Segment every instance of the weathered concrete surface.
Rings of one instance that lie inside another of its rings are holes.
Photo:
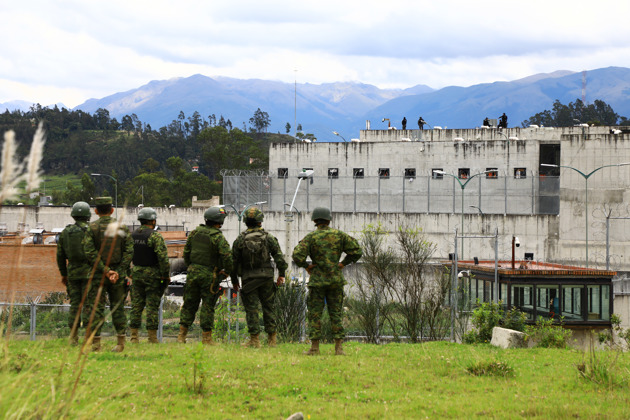
[[[493,330],[491,342],[491,345],[505,349],[510,348],[522,348],[527,346],[526,334],[525,333],[509,329],[498,327],[494,327]]]

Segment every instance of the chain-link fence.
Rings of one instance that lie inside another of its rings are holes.
[[[287,172],[277,174],[237,174],[224,176],[223,202],[241,208],[256,202],[266,201],[266,208],[273,211],[286,211],[295,196],[295,208],[301,211],[309,211],[318,205],[325,205],[337,212],[418,213],[462,213],[534,215],[559,213],[559,177],[549,176],[534,176],[523,174],[516,176],[501,176],[489,174],[467,178],[465,174],[459,178],[437,173],[430,176],[391,176],[387,173],[377,176],[365,176],[361,174],[351,177],[337,177],[334,172],[326,176],[314,176],[301,182],[297,196],[295,194],[299,180]]]

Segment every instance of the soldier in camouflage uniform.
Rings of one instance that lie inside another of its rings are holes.
[[[212,330],[214,326],[214,319],[215,305],[221,294],[220,282],[232,271],[232,256],[230,248],[220,229],[226,216],[225,209],[218,207],[211,207],[204,212],[205,224],[199,225],[188,237],[184,249],[183,257],[187,267],[187,276],[184,294],[184,302],[181,310],[180,321],[180,331],[177,339],[179,343],[185,343],[189,327],[193,323],[201,300],[200,324],[202,329],[202,343],[208,345],[214,345],[215,343],[212,338]]]
[[[362,250],[355,239],[341,231],[330,227],[331,213],[328,208],[318,207],[313,210],[312,218],[316,226],[316,230],[308,234],[295,248],[293,252],[293,261],[300,267],[306,268],[310,276],[308,287],[309,291],[307,300],[309,329],[309,337],[312,343],[311,348],[304,354],[311,355],[318,355],[321,336],[321,319],[325,304],[327,305],[333,336],[335,340],[335,355],[344,355],[342,345],[344,336],[344,332],[342,323],[344,290],[345,281],[342,270],[347,265],[358,261],[362,255]],[[312,264],[307,263],[307,256],[311,256]],[[342,253],[346,254],[343,260],[339,263]]]
[[[71,330],[70,341],[72,345],[78,345],[78,328],[87,325],[89,315],[84,304],[83,300],[91,268],[85,256],[82,243],[90,218],[90,207],[88,203],[81,201],[74,203],[71,214],[76,223],[68,225],[59,235],[56,255],[58,268],[62,277],[61,281],[66,288],[70,301],[70,309],[68,317],[68,324]],[[84,312],[80,316],[81,308]]]
[[[90,312],[95,305],[96,309],[93,324],[95,331],[95,335],[92,346],[94,351],[100,350],[100,334],[102,325],[104,321],[105,299],[102,293],[107,293],[110,304],[113,323],[117,333],[117,344],[111,351],[122,352],[125,344],[127,321],[124,309],[124,302],[128,292],[128,288],[126,279],[133,256],[133,241],[126,225],[119,223],[111,215],[114,211],[111,197],[97,197],[95,201],[96,207],[95,212],[100,218],[90,224],[83,241],[85,254],[94,272],[87,299]]]
[[[166,245],[162,236],[155,230],[157,214],[153,208],[144,208],[139,211],[138,216],[141,226],[131,234],[134,243],[133,264],[131,275],[132,280],[130,324],[131,338],[131,343],[139,343],[138,334],[141,323],[142,313],[146,305],[146,323],[149,343],[158,343],[157,335],[158,323],[158,311],[162,296],[169,283],[169,262]]]
[[[260,327],[258,305],[262,307],[265,330],[268,336],[268,344],[271,348],[276,346],[276,318],[274,310],[274,303],[276,288],[274,284],[274,269],[271,263],[272,256],[278,271],[277,286],[284,283],[285,272],[288,267],[276,238],[264,230],[261,225],[264,218],[263,212],[257,207],[251,207],[246,210],[244,217],[247,230],[239,235],[233,244],[232,251],[234,266],[234,271],[231,276],[233,282],[238,283],[238,277],[242,278],[241,298],[244,306],[250,339],[244,345],[249,347],[260,348]]]

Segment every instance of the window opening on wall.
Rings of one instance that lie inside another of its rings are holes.
[[[337,168],[329,168],[328,171],[328,178],[331,179],[337,179],[339,176],[339,169]]]
[[[406,168],[404,171],[404,175],[406,179],[412,179],[416,177],[416,169],[414,168]]]
[[[379,168],[378,173],[379,177],[383,179],[388,179],[390,175],[390,172],[389,168]]]
[[[364,178],[364,168],[353,168],[353,178]]]
[[[277,172],[278,174],[278,178],[280,179],[284,179],[288,178],[288,168],[278,168]]]
[[[458,171],[458,177],[461,179],[468,179],[470,176],[470,168],[459,168]]]
[[[492,168],[486,168],[486,178],[489,179],[497,179],[498,177],[498,168],[494,168],[490,167]]]
[[[443,170],[443,168],[433,168],[432,171],[432,179],[443,179],[443,174],[441,173]]]
[[[514,168],[514,178],[517,179],[522,179],[526,178],[526,168]]]

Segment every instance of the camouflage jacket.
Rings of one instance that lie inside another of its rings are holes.
[[[273,277],[273,269],[270,263],[265,265],[271,268],[268,270],[264,270],[265,266],[260,269],[256,269],[248,270],[246,262],[243,261],[243,256],[244,236],[248,233],[258,231],[264,231],[263,227],[249,228],[237,237],[232,246],[232,252],[234,267],[234,271],[231,278],[235,279],[242,275],[244,280],[249,278],[262,277],[256,274],[265,272],[265,277]],[[269,233],[267,233],[267,248],[270,256],[273,260],[278,271],[278,276],[284,277],[288,267],[277,239]]]
[[[88,222],[84,221],[77,221],[75,224],[69,225],[59,234],[56,256],[58,268],[62,276],[88,276],[90,271],[91,267],[86,258],[83,249],[82,241],[88,228]],[[76,241],[79,243],[72,243]]]
[[[114,236],[106,235],[107,229],[111,223],[117,223],[116,219],[109,216],[103,216],[90,224],[83,241],[83,245],[86,257],[92,266],[96,265],[96,272],[99,273],[105,272],[109,269],[117,271],[121,277],[127,275],[129,270],[133,255],[133,242],[129,230],[126,225],[120,224]],[[106,250],[109,246],[114,248],[109,267],[105,264],[108,258],[108,252],[104,250],[103,255],[100,255],[102,245]]]
[[[157,270],[161,278],[169,278],[170,268],[167,248],[164,239],[160,233],[154,230],[150,235],[147,241],[147,246],[153,249],[156,255],[158,263]],[[153,230],[151,227],[143,225],[138,228],[139,231]],[[134,272],[139,269],[152,268],[154,267],[134,267]]]
[[[220,229],[203,225],[199,225],[196,229],[189,234],[184,248],[183,255],[186,265],[197,264],[212,268],[217,268],[224,271],[229,275],[232,271],[233,267],[232,253],[229,244],[223,235]]]
[[[357,241],[349,235],[341,231],[325,225],[318,225],[316,230],[310,233],[302,239],[293,251],[293,260],[299,267],[308,268],[307,257],[310,256],[314,267],[311,272],[309,282],[309,286],[327,286],[335,284],[346,284],[341,268],[340,270],[338,264],[343,253],[347,254],[341,262],[345,266],[358,261],[362,255],[362,251]]]

